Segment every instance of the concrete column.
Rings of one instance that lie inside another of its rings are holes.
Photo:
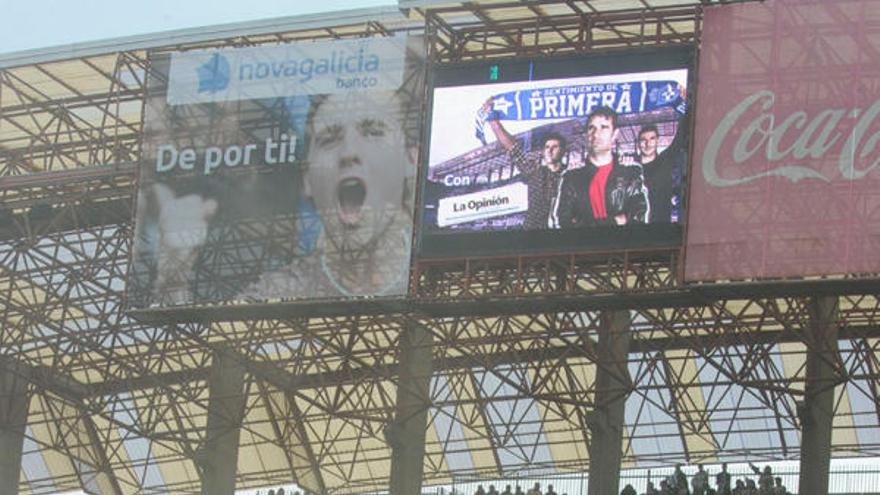
[[[28,411],[30,398],[28,394],[28,368],[7,357],[0,356],[0,495],[17,495],[19,491],[19,485],[24,437],[28,416]]]
[[[399,378],[397,393],[395,419],[386,431],[386,436],[392,450],[390,486],[390,495],[409,495],[421,493],[428,411],[430,404],[430,386],[433,367],[432,362],[432,336],[428,329],[418,324],[412,324],[403,330],[400,339]]]
[[[217,350],[214,355],[210,373],[208,378],[209,394],[209,402],[207,424],[207,436],[204,449],[200,454],[202,484],[201,494],[206,495],[233,495],[235,488],[239,437],[245,403],[244,386],[245,370],[240,360],[227,350]]]
[[[810,302],[810,328],[806,329],[805,336],[807,348],[805,395],[803,403],[798,408],[802,429],[801,436],[799,490],[800,495],[826,495],[828,491],[835,387],[838,375],[835,370],[835,363],[839,363],[838,344],[838,297],[817,297]]]
[[[606,495],[619,493],[619,482],[624,422],[625,403],[631,388],[631,380],[628,367],[628,357],[631,338],[629,311],[607,311],[602,316],[597,349],[599,354],[596,379],[595,410],[587,416],[591,435],[589,449],[590,459],[588,495]]]

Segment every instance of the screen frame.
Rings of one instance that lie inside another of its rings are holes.
[[[430,160],[435,90],[439,88],[488,84],[487,75],[490,67],[499,66],[498,79],[490,83],[506,83],[543,80],[680,69],[687,69],[687,112],[691,119],[682,130],[688,133],[685,148],[689,151],[692,143],[696,68],[698,51],[696,45],[688,43],[660,47],[617,49],[591,53],[493,59],[430,65],[426,86],[428,95],[423,136],[423,150],[420,162],[417,196],[416,235],[413,254],[415,260],[492,256],[527,255],[542,253],[555,254],[636,250],[665,250],[682,247],[687,215],[688,178],[691,173],[691,157],[689,152],[685,166],[685,178],[683,195],[683,213],[678,223],[641,225],[624,228],[602,226],[585,228],[493,231],[487,232],[433,232],[427,228],[425,200]]]

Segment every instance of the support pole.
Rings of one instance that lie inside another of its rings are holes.
[[[824,495],[828,493],[834,406],[834,396],[837,379],[835,364],[839,362],[838,347],[838,297],[818,297],[810,301],[810,326],[804,334],[807,346],[806,377],[804,401],[798,409],[802,430],[800,457],[799,492],[802,495]]]
[[[618,489],[621,462],[625,403],[631,388],[631,380],[628,367],[628,357],[631,338],[629,311],[609,311],[603,313],[601,326],[599,330],[595,404],[595,409],[588,417],[591,438],[589,447],[590,459],[588,495],[605,495],[619,493]]]
[[[428,411],[430,404],[430,385],[433,368],[432,359],[432,336],[428,329],[421,325],[413,323],[408,325],[403,331],[400,338],[399,381],[397,392],[395,419],[386,431],[386,436],[392,450],[390,486],[390,495],[409,495],[421,493]]]
[[[244,386],[245,370],[243,364],[229,350],[216,350],[214,356],[208,380],[209,392],[209,400],[207,424],[207,436],[205,446],[200,456],[202,483],[201,495],[233,495],[235,490],[240,428],[242,423],[245,403]]]
[[[17,495],[19,491],[19,484],[25,429],[27,424],[29,403],[28,386],[28,368],[7,357],[0,356],[0,495]]]

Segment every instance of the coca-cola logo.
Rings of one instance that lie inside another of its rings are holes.
[[[708,183],[717,187],[733,186],[772,176],[784,177],[794,182],[805,179],[814,179],[831,182],[832,178],[802,163],[821,159],[839,146],[838,169],[842,178],[850,180],[862,179],[880,164],[880,156],[872,155],[880,142],[880,130],[866,139],[866,135],[880,112],[880,100],[875,101],[867,110],[834,108],[822,110],[811,117],[807,112],[799,110],[781,118],[772,113],[776,97],[772,91],[762,90],[747,96],[723,117],[707,142],[702,159],[703,176]],[[779,165],[756,174],[739,176],[726,170],[723,178],[717,167],[731,162],[718,158],[722,149],[730,149],[734,164],[738,165],[751,160],[760,160],[762,155],[770,163]],[[745,115],[753,115],[756,111],[760,113],[750,122],[742,121]],[[847,135],[845,129],[851,125]]]

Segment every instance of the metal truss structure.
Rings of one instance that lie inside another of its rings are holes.
[[[416,261],[410,298],[399,305],[369,308],[336,303],[321,311],[213,322],[138,321],[125,313],[124,290],[132,231],[131,217],[149,51],[382,35],[406,30],[429,33],[435,62],[686,43],[699,41],[701,10],[713,2],[686,0],[554,0],[543,2],[400,2],[401,9],[346,25],[312,22],[273,31],[170,44],[155,39],[154,46],[4,67],[0,75],[0,367],[27,380],[31,394],[21,481],[22,494],[83,489],[91,493],[198,493],[206,444],[212,363],[222,356],[245,368],[245,403],[240,428],[237,486],[243,488],[295,482],[315,493],[351,493],[388,488],[391,459],[387,430],[394,419],[401,333],[414,325],[427,330],[433,340],[434,372],[431,381],[424,473],[425,484],[446,483],[456,476],[496,477],[517,474],[581,471],[589,467],[590,424],[601,406],[596,377],[602,367],[628,370],[623,465],[797,458],[810,350],[825,351],[815,338],[815,298],[836,301],[837,353],[823,353],[834,374],[823,386],[835,389],[832,447],[835,456],[880,455],[880,292],[872,277],[768,284],[724,283],[693,287],[680,284],[681,251],[622,252]],[[604,318],[608,311],[628,311],[632,336],[627,362],[609,362],[598,340]]]

